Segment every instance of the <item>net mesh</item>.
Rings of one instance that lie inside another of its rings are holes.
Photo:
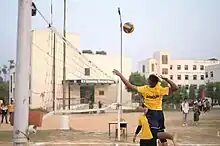
[[[73,113],[82,112],[91,112],[104,111],[108,109],[116,109],[116,105],[118,93],[119,88],[118,83],[112,74],[110,75],[104,72],[100,67],[96,65],[93,61],[97,61],[95,57],[89,58],[90,55],[85,54],[78,50],[79,46],[79,36],[74,34],[67,34],[66,40],[60,33],[58,33],[55,29],[51,28],[47,30],[38,30],[32,32],[32,81],[32,91],[31,95],[32,101],[36,106],[40,106],[47,111],[51,111],[55,109],[63,112],[64,108],[72,111],[65,111]],[[66,79],[65,102],[63,102],[63,49],[65,43],[66,49]],[[54,107],[53,90],[53,59],[55,59],[55,106]],[[130,103],[130,100],[123,102],[124,105]],[[54,48],[55,50],[55,58],[54,57]]]

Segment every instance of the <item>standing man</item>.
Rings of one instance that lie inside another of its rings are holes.
[[[165,87],[165,88],[160,86],[159,79],[156,75],[152,74],[149,76],[148,81],[149,85],[141,86],[136,86],[131,84],[119,71],[115,70],[114,69],[113,73],[121,78],[122,82],[124,83],[127,88],[127,89],[138,92],[144,97],[144,102],[146,106],[148,109],[147,116],[151,130],[153,133],[164,132],[165,128],[165,123],[164,125],[165,119],[164,121],[164,116],[162,108],[162,104],[163,96],[169,95],[170,94],[178,89],[178,86],[171,81],[167,78],[161,76],[161,78],[167,82],[170,86],[171,87]],[[167,146],[167,140],[165,139],[160,139],[162,146]]]
[[[185,98],[181,105],[183,114],[183,126],[187,126],[187,119],[189,111],[189,102],[188,104],[187,98]]]
[[[12,120],[12,116],[14,112],[14,102],[12,98],[11,101],[11,102],[8,106],[9,117],[9,121]]]

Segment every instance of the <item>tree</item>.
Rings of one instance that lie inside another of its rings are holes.
[[[195,86],[194,85],[190,85],[189,90],[189,98],[192,99],[196,98],[195,90]]]
[[[138,86],[142,86],[147,84],[147,79],[139,73],[137,72],[133,72],[135,73],[131,73],[131,75],[129,77],[129,82],[134,85]],[[140,102],[138,103],[142,102],[142,98],[143,98],[141,95],[135,92],[132,92],[132,100],[136,102]],[[130,92],[130,90],[127,91]]]
[[[129,82],[134,85],[138,86],[142,86],[147,84],[147,78],[146,80],[145,76],[143,76],[139,73],[138,72],[134,72],[133,74],[132,72],[129,78]]]
[[[9,89],[9,83],[7,82],[0,82],[0,100],[2,100],[6,97],[8,97]]]
[[[9,64],[10,62],[9,66],[9,70],[15,67],[15,65],[14,60],[9,60]]]
[[[7,78],[7,72],[8,74],[7,68],[8,68],[5,64],[2,69],[2,72],[4,76],[4,79],[6,82]]]
[[[215,82],[214,85],[215,89],[216,89],[214,93],[214,99],[218,101],[218,104],[220,104],[220,82]]]
[[[211,98],[212,102],[212,106],[213,105],[214,93],[214,83],[210,82],[206,84],[206,96]]]
[[[168,87],[168,83],[167,82],[163,80],[162,82],[161,80],[161,86],[164,87]]]

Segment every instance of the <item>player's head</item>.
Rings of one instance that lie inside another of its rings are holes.
[[[145,103],[143,103],[142,106],[144,113],[146,114],[148,110],[147,105],[146,107]]]
[[[149,74],[148,82],[151,87],[155,87],[159,81],[159,79],[156,75],[152,74],[150,76]]]

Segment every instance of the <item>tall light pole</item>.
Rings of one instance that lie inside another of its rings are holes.
[[[16,80],[15,87],[16,85],[15,92],[15,108],[14,117],[13,136],[13,140],[14,146],[22,146],[26,144],[27,143],[27,139],[25,135],[27,131],[28,127],[29,107],[29,79],[30,67],[31,43],[31,16],[33,15],[32,10],[32,0],[19,0],[18,5],[18,15],[17,36],[17,41],[16,62]]]
[[[118,131],[117,135],[118,137],[118,141],[120,141],[120,123],[122,115],[122,82],[120,79],[120,90],[118,98],[118,126],[117,124],[118,129],[117,127]],[[118,8],[118,12],[120,21],[120,70],[121,74],[123,70],[122,58],[123,54],[122,55],[123,51],[123,47],[122,45],[123,41],[122,36],[123,36],[122,21],[121,13],[120,8]]]
[[[63,110],[65,110],[65,106],[66,94],[66,42],[64,39],[63,44]],[[64,16],[63,31],[63,35],[66,40],[66,0],[64,0]]]

